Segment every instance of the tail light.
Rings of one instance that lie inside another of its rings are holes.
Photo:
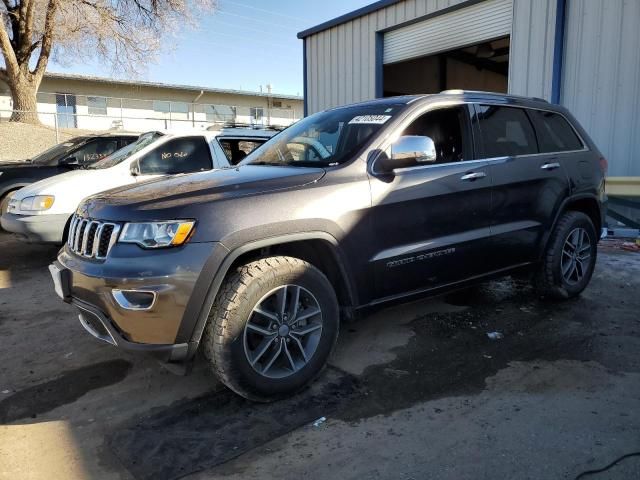
[[[599,162],[600,168],[602,172],[602,173],[606,175],[608,168],[608,162],[606,158],[602,157],[600,157]]]

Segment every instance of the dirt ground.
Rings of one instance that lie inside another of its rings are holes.
[[[56,138],[55,129],[44,124],[37,126],[22,123],[6,122],[0,122],[0,162],[11,161],[20,161],[33,157],[58,143],[83,134],[90,133],[89,131],[77,129],[60,129]]]
[[[640,479],[640,254],[601,246],[594,280],[580,298],[560,304],[539,301],[525,282],[506,279],[447,296],[372,312],[367,318],[343,326],[336,352],[327,370],[311,388],[293,398],[268,405],[250,404],[219,386],[200,360],[191,376],[175,377],[149,358],[131,355],[99,342],[83,331],[72,308],[56,298],[46,269],[57,249],[22,244],[0,231],[0,478],[14,479],[215,479],[301,478],[312,479]],[[625,455],[630,455],[601,473],[593,473]],[[486,333],[501,332],[502,339],[491,340]]]

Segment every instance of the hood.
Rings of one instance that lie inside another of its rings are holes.
[[[82,214],[96,219],[118,221],[134,221],[173,218],[190,218],[198,205],[239,197],[257,195],[264,193],[294,188],[315,182],[324,176],[324,169],[314,168],[260,166],[247,165],[237,168],[159,178],[131,186],[113,189],[90,197],[80,207]]]

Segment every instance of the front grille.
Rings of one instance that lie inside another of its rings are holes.
[[[116,241],[120,229],[120,225],[113,223],[93,220],[74,215],[70,225],[67,243],[69,249],[80,256],[102,260],[106,258],[110,250]]]

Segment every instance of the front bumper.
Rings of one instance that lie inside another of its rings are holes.
[[[30,242],[37,243],[44,243],[63,244],[64,231],[70,216],[69,214],[45,215],[17,215],[12,213],[4,212],[0,218],[0,223],[3,229],[16,234]]]
[[[185,360],[188,352],[188,343],[172,344],[147,344],[132,342],[128,341],[113,324],[109,318],[102,312],[94,306],[80,300],[72,298],[71,303],[77,307],[79,312],[79,319],[81,324],[85,330],[98,339],[125,350],[133,351],[152,354],[160,360],[166,362],[175,362]]]
[[[58,259],[50,267],[58,295],[78,308],[82,326],[95,337],[123,349],[151,353],[165,361],[174,362],[188,359],[194,352],[192,333],[197,317],[202,309],[202,300],[197,292],[207,290],[211,282],[211,269],[206,265],[219,265],[218,256],[227,251],[218,243],[193,243],[174,249],[144,250],[135,245],[116,244],[110,252],[107,260],[103,262],[82,258],[69,251],[66,246],[59,252]],[[113,290],[155,292],[153,304],[146,309],[124,308],[114,295]]]

